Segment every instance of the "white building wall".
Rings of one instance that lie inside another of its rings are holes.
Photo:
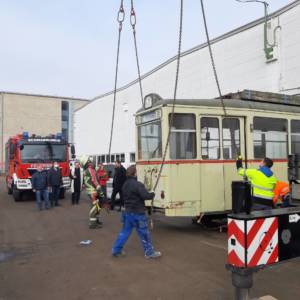
[[[270,34],[276,25],[280,24],[282,29],[278,34],[278,46],[275,50],[277,60],[270,62],[266,61],[264,50],[263,21],[253,23],[217,38],[213,42],[213,50],[221,87],[223,94],[245,89],[292,94],[300,93],[300,1],[296,1],[287,8],[272,14],[272,27],[269,31]],[[77,111],[75,115],[75,139],[78,154],[100,155],[108,153],[113,94],[108,94],[95,100],[90,104]],[[186,52],[181,61],[179,83],[177,97],[183,99],[212,98],[218,96],[208,51],[207,46],[203,45]],[[119,90],[117,96],[114,133],[111,153],[135,152],[135,125],[134,114],[141,106],[138,82]],[[144,95],[155,92],[164,98],[173,98],[176,61],[174,60],[159,67],[145,75],[143,79],[143,85]],[[128,111],[124,111],[123,106],[125,102],[128,106]],[[274,41],[270,35],[270,42]]]

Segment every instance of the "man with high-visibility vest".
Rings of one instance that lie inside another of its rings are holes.
[[[279,205],[282,207],[288,207],[290,203],[290,188],[289,183],[280,181],[277,181],[276,188],[275,186],[274,193],[274,197],[273,199],[274,205]]]
[[[81,160],[82,165],[84,169],[84,184],[88,195],[91,200],[91,208],[89,212],[89,228],[93,229],[94,228],[101,227],[102,223],[99,219],[99,216],[101,208],[99,204],[98,196],[103,197],[103,193],[102,193],[100,184],[97,178],[95,169],[93,164],[90,158],[88,157],[83,157]]]
[[[264,158],[261,162],[258,169],[244,169],[243,166],[241,157],[240,156],[236,162],[236,166],[238,171],[238,174],[249,180],[251,184],[252,192],[252,210],[259,210],[270,209],[274,207],[273,201],[274,195],[274,191],[277,181],[270,168],[273,166],[273,161],[269,158]]]

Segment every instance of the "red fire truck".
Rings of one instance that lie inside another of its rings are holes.
[[[73,145],[70,146],[66,140],[64,140],[61,134],[51,135],[43,137],[32,134],[30,137],[26,131],[22,134],[19,134],[10,138],[6,144],[5,150],[6,158],[5,173],[6,171],[6,181],[8,193],[13,195],[15,201],[21,201],[23,192],[32,189],[31,180],[32,176],[37,170],[37,166],[41,165],[48,170],[51,166],[51,162],[57,161],[61,170],[62,180],[61,192],[60,196],[63,197],[65,190],[70,187],[70,180],[69,176],[70,172],[70,156],[75,157],[75,150]]]

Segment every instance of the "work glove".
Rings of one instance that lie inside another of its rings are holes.
[[[240,155],[236,161],[236,166],[237,170],[238,170],[243,167],[242,158]]]
[[[92,203],[93,207],[94,206],[99,204],[99,200],[97,199],[98,200],[94,200]]]

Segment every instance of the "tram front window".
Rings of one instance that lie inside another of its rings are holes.
[[[170,155],[171,159],[191,159],[196,158],[197,153],[196,150],[196,133],[195,114],[174,114],[173,118],[173,122],[171,130],[170,143]],[[169,116],[169,122],[171,119],[171,113]]]
[[[160,121],[155,121],[157,122],[154,122],[139,126],[138,131],[138,153],[139,159],[146,159],[159,158],[162,156],[161,133],[161,125]]]

